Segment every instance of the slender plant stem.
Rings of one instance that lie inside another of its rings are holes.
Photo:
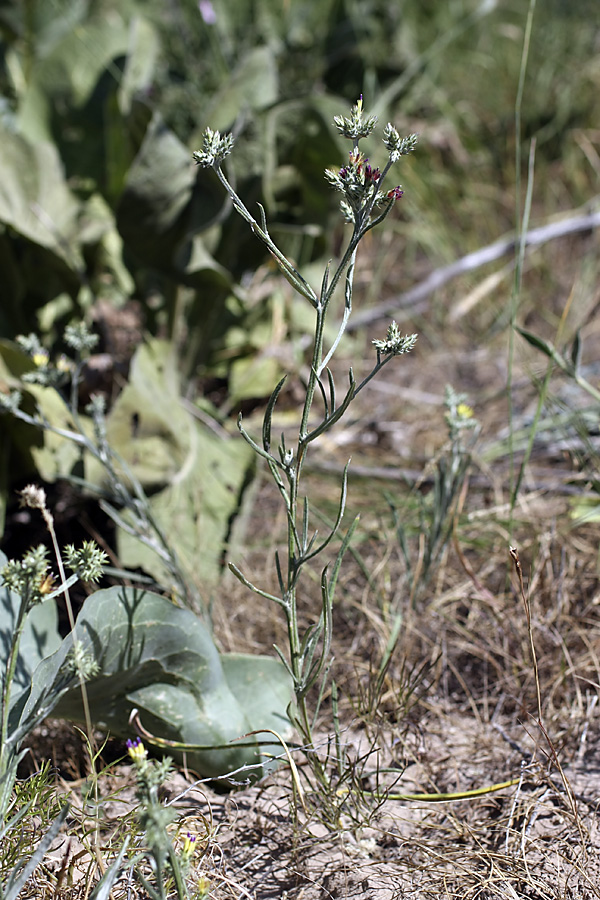
[[[515,466],[513,440],[513,421],[514,415],[512,391],[515,332],[526,242],[527,222],[526,216],[521,222],[520,201],[521,179],[521,115],[530,44],[536,0],[530,0],[525,31],[515,109],[515,175],[516,261],[513,287],[511,295],[508,358],[507,393],[509,428],[510,486],[510,519],[509,528],[512,529],[512,517],[516,500],[515,481]]]
[[[349,372],[349,385],[342,398],[337,402],[334,380],[329,364],[339,345],[350,319],[357,247],[365,234],[387,216],[402,193],[399,185],[384,194],[382,183],[392,165],[415,147],[417,135],[401,138],[391,123],[386,126],[383,138],[389,156],[382,171],[371,166],[359,149],[359,141],[373,132],[377,118],[365,116],[361,97],[348,117],[335,117],[334,123],[342,135],[353,142],[348,164],[338,171],[326,170],[326,178],[334,188],[343,193],[342,208],[346,220],[353,224],[350,238],[333,272],[331,262],[326,266],[319,296],[275,244],[269,235],[264,209],[260,209],[260,224],[256,221],[225,176],[221,164],[233,147],[233,137],[206,128],[202,150],[193,153],[198,165],[213,168],[236,210],[265,245],[294,289],[311,303],[315,313],[311,358],[297,432],[292,449],[288,449],[283,434],[278,449],[278,458],[271,452],[271,431],[273,411],[283,384],[282,379],[272,392],[263,420],[262,445],[253,440],[238,420],[240,433],[260,457],[265,458],[284,505],[287,529],[285,541],[287,559],[282,564],[276,551],[275,560],[281,598],[275,601],[283,608],[286,619],[288,646],[286,655],[276,648],[292,678],[296,704],[292,719],[301,737],[309,769],[322,796],[331,800],[332,788],[327,761],[323,762],[315,750],[313,738],[314,725],[331,666],[332,604],[341,558],[350,541],[354,523],[343,541],[330,579],[326,565],[321,574],[321,608],[319,618],[302,631],[298,614],[299,579],[303,566],[321,553],[328,546],[340,527],[345,508],[347,489],[347,466],[344,472],[338,514],[327,535],[318,542],[316,530],[311,536],[309,498],[301,496],[300,483],[310,444],[339,421],[356,395],[390,359],[412,348],[417,335],[402,337],[393,322],[384,341],[376,341],[377,357],[372,370],[358,388],[351,368]],[[326,319],[337,291],[344,280],[344,311],[331,346],[325,350]],[[313,717],[308,712],[308,694],[316,684],[319,698]],[[317,391],[325,407],[319,421],[313,425],[312,418]],[[264,598],[270,595],[256,588],[234,565],[230,568],[241,581]],[[332,816],[338,815],[335,803]]]

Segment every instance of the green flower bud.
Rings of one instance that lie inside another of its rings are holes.
[[[193,157],[196,163],[202,167],[206,168],[219,166],[224,159],[231,153],[234,143],[234,138],[230,133],[222,137],[219,131],[214,131],[207,127],[203,136],[203,141],[202,150],[193,152]]]

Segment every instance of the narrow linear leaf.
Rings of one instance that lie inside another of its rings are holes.
[[[319,620],[309,625],[306,630],[301,643],[299,655],[302,661],[303,665],[310,669],[315,648],[323,627],[322,615]]]
[[[357,515],[349,527],[343,540],[335,560],[329,585],[330,597],[330,602],[333,602],[333,598],[343,558],[349,546],[361,516]]]
[[[258,595],[266,599],[272,600],[280,605],[285,607],[285,604],[283,600],[257,587],[249,581],[237,567],[234,563],[230,562],[227,567],[243,585]]]
[[[258,445],[251,437],[242,425],[242,415],[240,412],[237,422],[237,427],[245,441],[254,449],[257,454],[267,460],[270,464],[274,464],[280,468],[283,468],[282,464],[277,460],[268,452]]]
[[[123,863],[129,842],[129,836],[126,836],[122,847],[114,861],[109,868],[104,874],[90,895],[90,900],[109,900],[113,886],[119,877],[123,867]]]
[[[3,895],[3,900],[17,900],[22,889],[29,878],[41,862],[45,854],[58,834],[70,810],[70,805],[66,804],[63,808],[37,845],[32,855],[18,876],[14,869],[7,883]]]
[[[322,611],[319,620],[319,634],[323,634],[323,638],[319,660],[313,664],[308,676],[306,685],[307,691],[315,683],[320,674],[329,663],[333,630],[332,617],[332,605],[330,601],[330,590],[328,578],[328,568],[327,566],[322,570],[321,579]]]
[[[14,829],[30,810],[33,804],[33,800],[29,800],[0,828],[0,841],[2,841],[7,834]]]
[[[350,385],[346,394],[342,402],[338,408],[330,414],[329,419],[325,420],[305,437],[305,441],[307,444],[314,440],[340,419],[354,398],[356,393],[356,383],[351,369],[350,372]]]
[[[330,403],[331,409],[335,409],[336,401],[335,385],[333,375],[329,367],[326,367],[326,371],[328,380],[330,397]]]
[[[280,562],[279,553],[276,549],[275,554],[275,560],[276,570],[278,581],[279,587],[281,592],[282,600],[285,596],[286,592],[285,586],[283,581],[283,577]]]
[[[332,262],[331,258],[326,265],[322,281],[321,290],[321,302],[326,295]]]
[[[336,520],[327,538],[313,551],[305,556],[303,562],[320,554],[322,550],[326,548],[336,534],[344,514],[347,497],[348,470],[350,463],[349,459],[344,468],[342,479],[342,484],[338,509]]]
[[[293,672],[283,652],[278,645],[274,644],[273,647],[275,651],[278,655],[282,663],[290,676],[293,680],[295,685],[296,680]]]
[[[308,497],[305,496],[303,503],[302,530],[302,544],[303,552],[305,552],[308,547],[308,539],[309,517],[309,506]]]
[[[271,437],[271,430],[272,418],[275,406],[280,393],[287,378],[285,375],[279,382],[273,391],[269,399],[265,412],[263,423],[263,447],[265,452],[270,455]]]
[[[561,367],[566,370],[568,367],[565,360],[551,343],[528,331],[518,327],[517,330],[521,335],[529,344],[543,353]]]
[[[324,387],[318,374],[315,372],[316,379],[316,383],[319,389],[324,406],[324,421],[328,421],[330,414],[330,408],[327,396]],[[331,410],[335,409],[331,405]]]

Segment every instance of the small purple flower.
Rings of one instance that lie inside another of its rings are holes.
[[[212,3],[211,0],[199,0],[198,5],[198,9],[205,24],[210,25],[216,24],[217,20],[217,15]]]
[[[404,192],[400,186],[397,186],[389,191],[388,190],[387,197],[389,199],[393,199],[397,200],[401,198]]]
[[[372,169],[371,165],[366,163],[365,170],[365,183],[377,183],[379,180],[381,174],[379,168]]]

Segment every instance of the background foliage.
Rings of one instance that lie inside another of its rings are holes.
[[[147,390],[164,406],[172,402],[169,390],[190,397],[200,413],[226,423],[229,413],[268,394],[278,375],[302,362],[302,345],[297,338],[304,312],[282,287],[258,243],[224,202],[213,175],[193,167],[191,156],[205,125],[236,132],[237,146],[230,174],[249,209],[264,204],[274,238],[300,265],[323,264],[342,239],[333,195],[323,183],[323,168],[341,163],[344,151],[332,127],[332,116],[363,92],[367,108],[406,131],[422,131],[419,153],[406,165],[402,218],[386,223],[392,243],[382,240],[365,300],[379,300],[387,271],[394,271],[394,291],[409,287],[416,274],[480,246],[515,226],[515,104],[526,14],[522,2],[384,2],[380,0],[273,3],[130,0],[5,0],[0,6],[0,349],[4,391],[23,370],[11,342],[18,333],[39,332],[47,348],[58,353],[64,323],[81,316],[94,316],[112,361],[111,377],[100,385],[113,399],[128,376],[130,356],[143,335],[164,340],[177,361],[169,389],[157,378]],[[581,205],[592,197],[599,174],[597,140],[600,72],[594,52],[598,11],[593,0],[538,2],[521,118],[524,147],[534,135],[537,142],[534,212],[545,216]],[[143,405],[145,421],[121,430],[116,447],[146,461],[148,441],[152,447],[151,472],[140,462],[135,474],[154,492],[174,474],[161,469],[160,457],[175,458],[173,439],[132,384],[114,412],[115,421],[129,403]],[[11,483],[40,465],[30,450],[43,439],[31,431],[3,439],[0,490],[4,512]],[[222,517],[209,521],[217,546],[208,551],[213,572],[250,479],[246,465],[224,454],[222,472],[235,501]],[[133,311],[138,329],[125,348],[117,351],[108,311]],[[196,487],[190,489],[190,521],[199,521],[211,490],[194,466]],[[465,329],[496,329],[507,321],[503,313],[484,304]],[[72,474],[77,458],[65,453],[44,477]],[[144,365],[138,355],[132,376]],[[179,424],[175,441],[185,441]]]

